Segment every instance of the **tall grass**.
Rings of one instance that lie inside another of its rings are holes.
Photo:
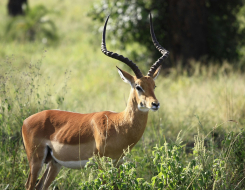
[[[1,151],[0,156],[0,183],[4,189],[7,185],[11,189],[23,189],[23,178],[26,178],[29,169],[22,143],[21,132],[21,128],[24,119],[35,113],[36,113],[42,110],[58,108],[63,102],[66,91],[66,77],[63,86],[63,91],[56,95],[54,90],[55,84],[50,81],[49,77],[44,77],[40,71],[41,64],[44,58],[45,50],[41,58],[35,63],[26,64],[25,70],[20,70],[14,67],[13,64],[15,60],[15,56],[7,57],[1,65],[3,69],[0,78],[0,147]],[[67,77],[69,77],[67,72]]]

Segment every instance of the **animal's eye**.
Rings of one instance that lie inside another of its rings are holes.
[[[154,88],[155,89],[157,86],[154,87]]]
[[[136,86],[136,88],[137,90],[142,92],[143,90],[140,86]]]

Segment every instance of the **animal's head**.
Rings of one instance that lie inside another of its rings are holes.
[[[123,81],[131,85],[131,86],[135,92],[138,109],[142,111],[147,111],[151,110],[156,111],[160,108],[160,104],[155,95],[154,90],[156,86],[155,84],[155,80],[159,74],[161,67],[162,62],[168,57],[169,52],[162,47],[158,42],[155,36],[152,23],[152,18],[150,13],[150,30],[153,43],[158,50],[162,53],[162,55],[151,67],[148,72],[146,76],[143,76],[143,75],[137,66],[137,65],[127,58],[123,57],[123,56],[116,53],[111,52],[106,49],[105,36],[106,32],[106,28],[109,17],[110,16],[108,16],[104,26],[103,34],[102,39],[101,49],[104,54],[108,56],[121,61],[128,65],[133,71],[135,74],[135,76],[133,76],[127,72],[117,67],[118,68],[118,72]]]

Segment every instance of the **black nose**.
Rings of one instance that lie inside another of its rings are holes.
[[[153,106],[157,107],[161,104],[159,103],[152,102],[152,106]]]

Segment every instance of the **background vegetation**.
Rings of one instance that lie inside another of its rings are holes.
[[[111,25],[110,30],[115,34],[112,38],[120,40],[122,48],[125,44],[137,41],[142,46],[146,47],[149,53],[145,55],[144,60],[150,55],[156,59],[160,56],[156,52],[152,51],[152,44],[149,35],[149,12],[152,12],[154,16],[154,24],[155,32],[159,41],[164,42],[164,46],[171,52],[170,57],[170,65],[174,65],[179,60],[182,64],[189,67],[190,59],[200,60],[204,64],[208,65],[210,60],[220,63],[224,60],[234,61],[239,59],[242,53],[240,49],[244,44],[244,37],[245,32],[243,23],[244,13],[244,0],[236,0],[232,1],[226,0],[222,1],[222,4],[214,0],[202,0],[198,1],[186,0],[181,1],[175,0],[167,1],[157,0],[135,0],[131,1],[117,0],[103,0],[94,5],[89,15],[95,20],[100,21],[99,26],[94,27],[99,28],[103,22],[106,15],[110,14],[114,21]],[[136,53],[137,57],[142,54]]]
[[[96,164],[83,170],[72,170],[64,168],[54,182],[51,188],[68,189],[112,189],[116,187],[123,189],[127,188],[144,189],[243,189],[245,185],[245,159],[245,140],[244,127],[245,105],[244,101],[245,77],[239,66],[244,64],[244,59],[241,54],[235,62],[224,60],[218,65],[208,59],[206,66],[200,61],[188,60],[189,68],[181,65],[181,59],[174,62],[173,67],[162,71],[169,75],[161,75],[157,80],[156,96],[161,103],[161,108],[158,112],[150,113],[147,128],[142,138],[132,151],[126,156],[124,164],[118,169],[111,165],[110,160],[95,158],[90,161]],[[29,10],[24,17],[9,17],[6,8],[7,1],[0,2],[0,96],[0,189],[23,189],[29,169],[24,149],[21,140],[20,132],[23,120],[32,114],[45,109],[59,109],[84,113],[107,110],[122,111],[125,107],[129,92],[129,86],[122,82],[117,73],[116,65],[131,73],[130,69],[124,64],[103,55],[100,50],[101,34],[97,33],[99,22],[91,20],[91,14],[95,1],[61,1],[55,0],[47,2],[38,0],[29,2]],[[108,38],[108,49],[122,54],[136,61],[145,74],[149,68],[149,63],[155,61],[146,45],[142,47],[142,42],[133,39],[126,43],[116,34],[109,30],[107,34]],[[160,43],[165,47],[165,40],[160,40],[161,28],[156,33]],[[114,22],[119,21],[112,13],[112,18],[109,22],[112,28]],[[241,24],[244,18],[239,11],[236,16]],[[122,33],[132,35],[138,31],[130,30]],[[151,44],[149,33],[146,38],[147,44]],[[153,45],[150,51],[157,52]],[[148,20],[144,30],[148,31]],[[97,170],[99,164],[103,170]],[[239,10],[244,10],[242,5]],[[122,44],[126,44],[122,49]],[[149,56],[146,60],[145,55]]]

